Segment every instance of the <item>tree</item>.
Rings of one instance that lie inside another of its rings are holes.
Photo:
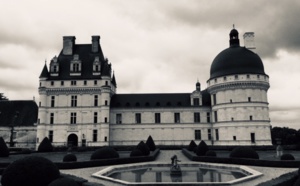
[[[0,157],[8,157],[9,155],[9,151],[7,146],[3,138],[1,136],[0,138]]]
[[[8,100],[8,99],[5,95],[4,97],[4,93],[0,93],[0,100]]]

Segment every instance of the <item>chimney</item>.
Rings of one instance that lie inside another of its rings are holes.
[[[244,40],[244,44],[247,49],[256,49],[255,45],[254,36],[254,32],[246,32],[243,36]]]
[[[92,36],[92,52],[95,53],[99,52],[99,44],[100,36]]]
[[[63,54],[66,55],[71,55],[73,54],[73,50],[75,43],[75,41],[76,37],[74,36],[63,36]]]

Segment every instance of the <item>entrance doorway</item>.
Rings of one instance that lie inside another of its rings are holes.
[[[68,137],[67,142],[67,146],[70,147],[77,147],[78,145],[78,138],[76,134],[70,134]]]

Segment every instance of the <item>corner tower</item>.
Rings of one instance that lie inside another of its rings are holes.
[[[213,144],[218,145],[271,145],[271,141],[269,111],[268,105],[267,92],[270,86],[269,83],[269,76],[265,73],[263,64],[261,59],[257,54],[246,48],[240,46],[238,36],[238,31],[233,28],[230,33],[229,47],[218,54],[213,61],[210,70],[210,78],[207,82],[208,86],[208,91],[211,95],[212,111],[212,128],[214,132]]]

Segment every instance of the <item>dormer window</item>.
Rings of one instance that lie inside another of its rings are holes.
[[[80,61],[79,56],[78,54],[74,54],[73,59],[70,64],[70,75],[73,76],[79,76],[81,75],[81,71],[82,67],[81,60]]]
[[[101,73],[101,65],[99,57],[100,56],[96,56],[93,63],[93,75],[100,75]]]
[[[58,76],[59,70],[59,66],[56,55],[55,58],[54,56],[50,63],[50,75],[53,76]]]

